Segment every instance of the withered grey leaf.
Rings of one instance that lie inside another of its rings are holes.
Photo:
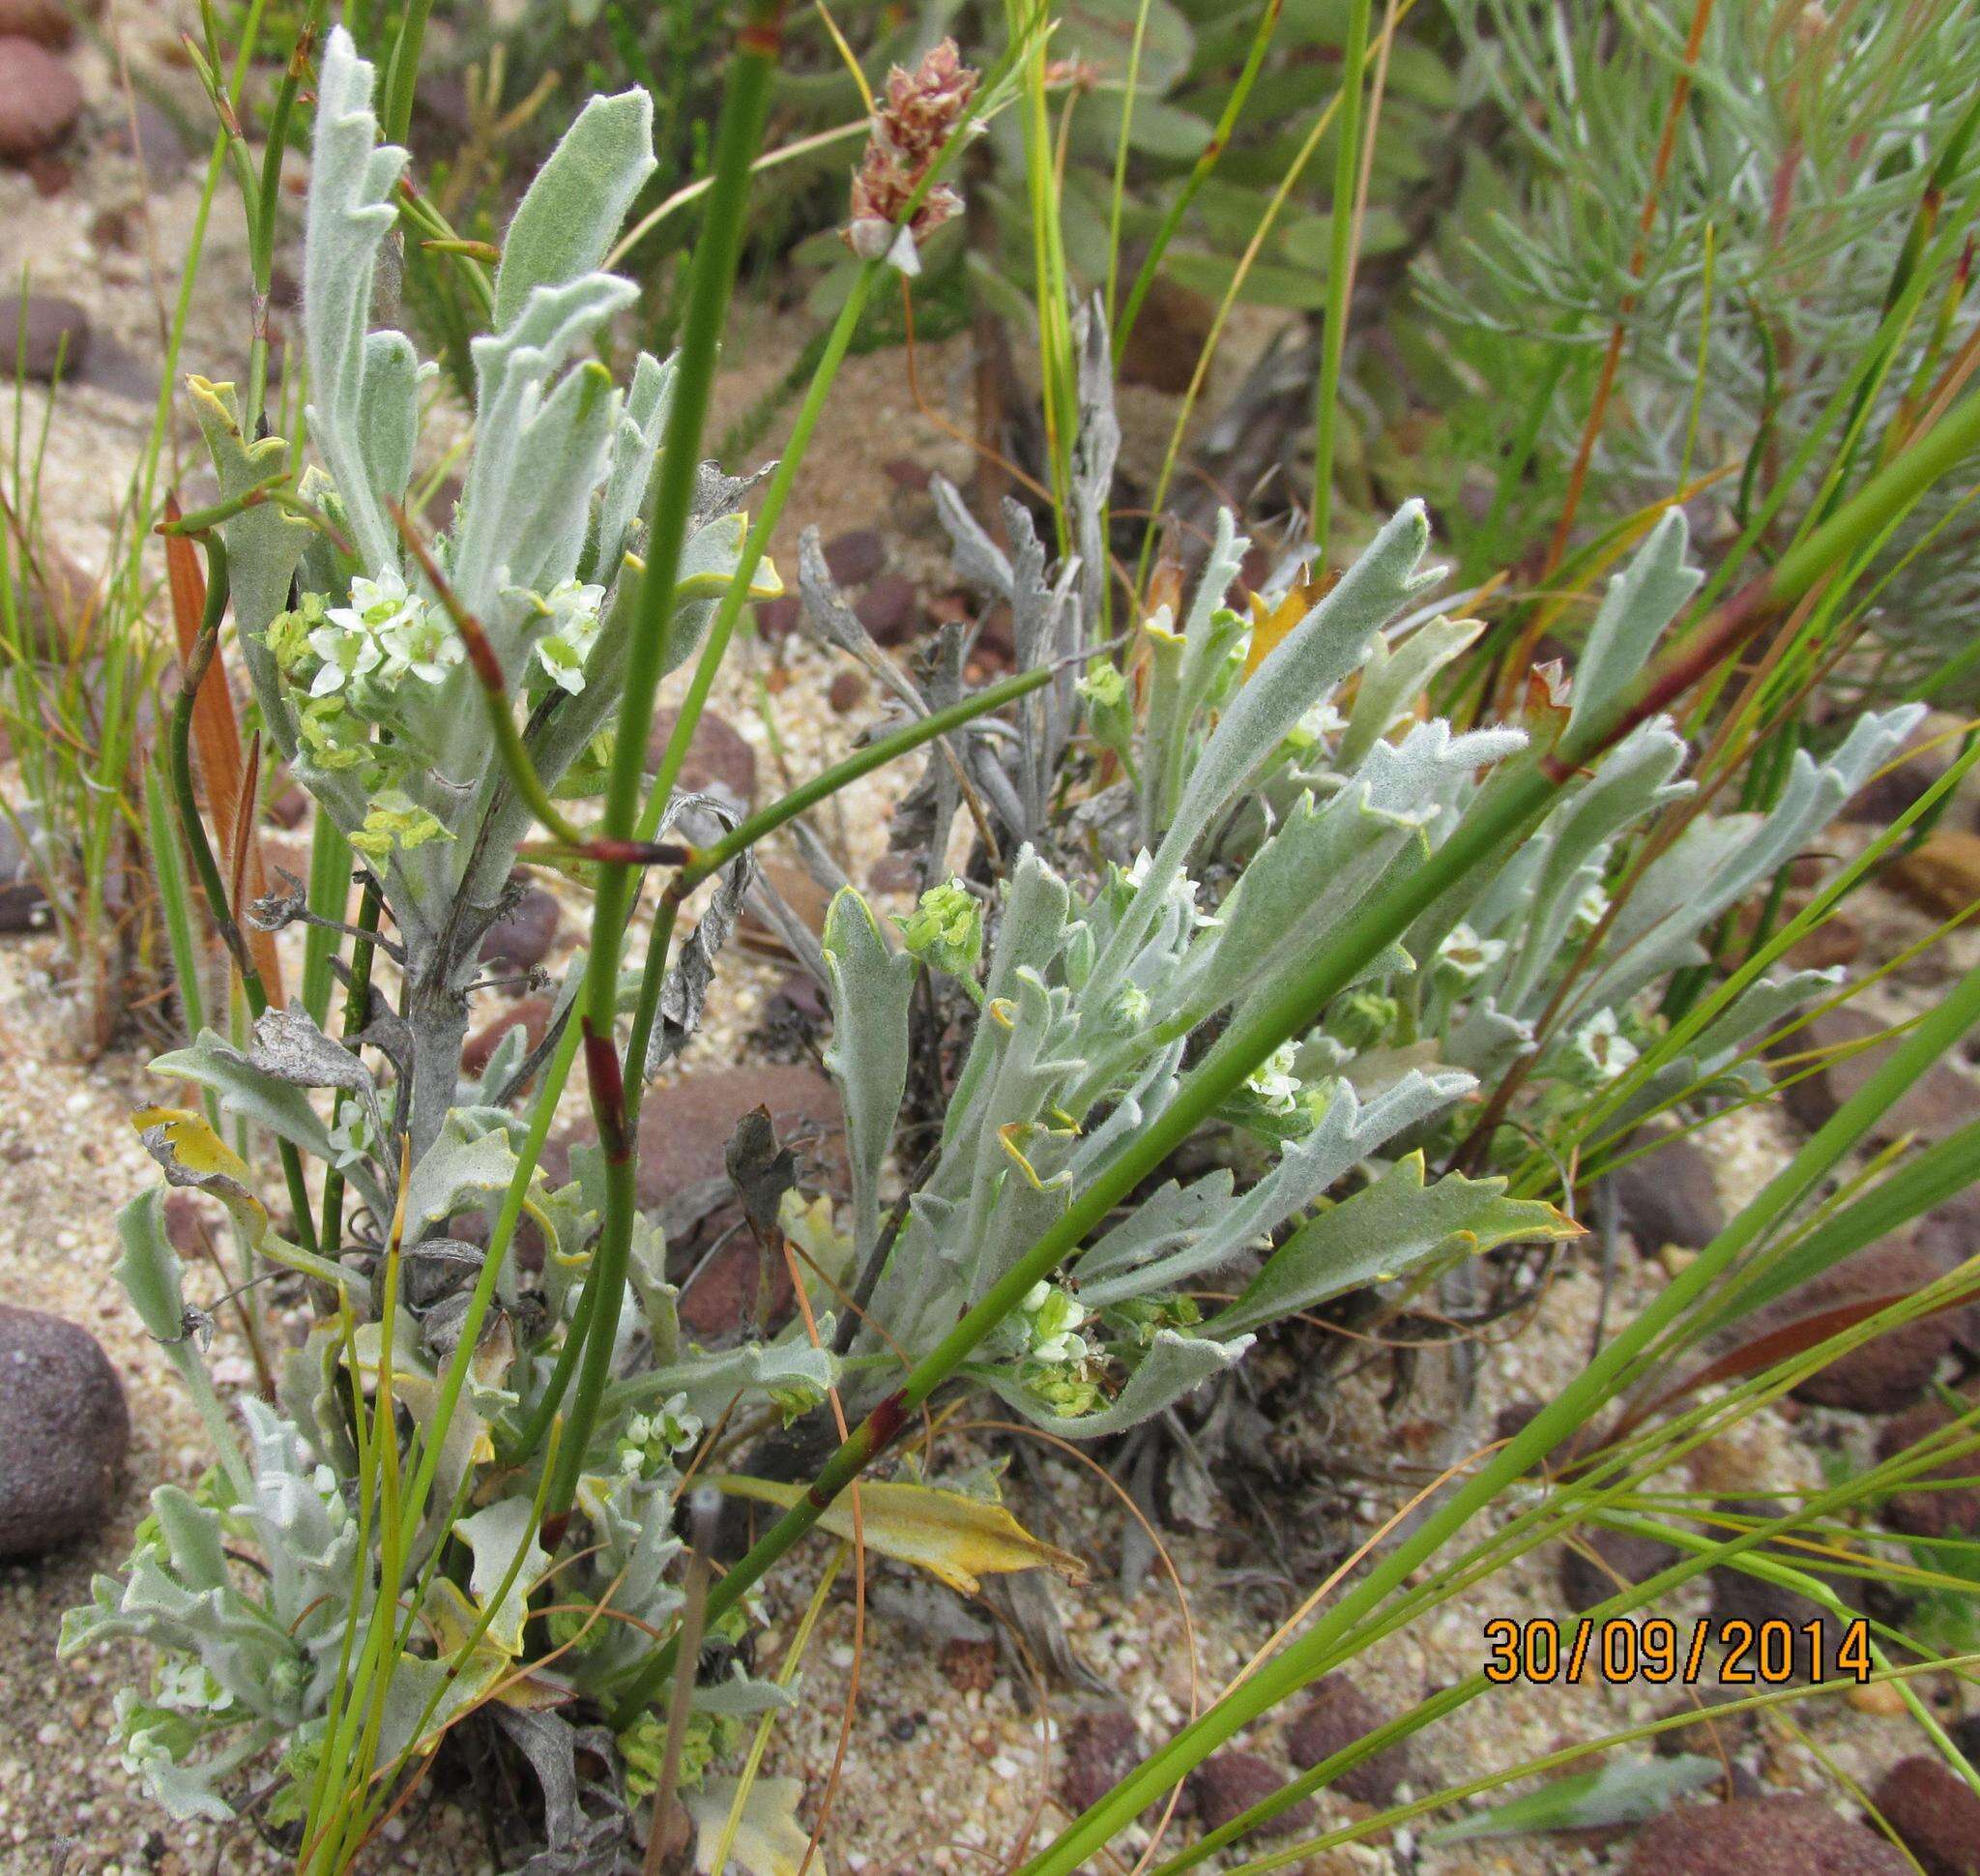
[[[537,1777],[544,1802],[544,1832],[548,1848],[554,1852],[568,1850],[584,1821],[578,1799],[575,1766],[575,1734],[571,1724],[555,1714],[528,1711],[493,1701],[489,1707],[502,1728],[528,1760]]]
[[[364,1045],[376,1049],[392,1063],[401,1081],[408,1079],[413,1051],[412,1032],[405,1020],[389,1008],[375,1008],[358,1039]]]
[[[804,621],[829,643],[865,662],[879,656],[878,646],[841,594],[825,562],[819,528],[809,525],[801,534],[799,556],[799,588]]]
[[[797,1184],[798,1160],[791,1149],[778,1143],[768,1108],[761,1105],[742,1117],[725,1148],[725,1164],[730,1182],[742,1200],[746,1216],[759,1241],[772,1243],[780,1233],[779,1215],[782,1196]]]
[[[1074,337],[1079,356],[1077,393],[1080,418],[1071,461],[1071,503],[1081,572],[1081,601],[1086,621],[1095,621],[1101,617],[1106,574],[1105,519],[1122,435],[1114,403],[1114,377],[1108,324],[1097,297],[1074,315]]]
[[[716,890],[662,982],[658,1012],[644,1065],[644,1076],[650,1081],[667,1062],[680,1053],[701,1025],[717,956],[732,934],[756,873],[753,856],[745,849],[718,876]],[[662,830],[692,809],[704,812],[728,829],[740,818],[731,805],[710,795],[680,796],[671,806]]]
[[[1112,1696],[1116,1690],[1078,1656],[1073,1648],[1049,1587],[1040,1580],[1046,1572],[1022,1572],[986,1578],[982,1599],[1001,1609],[1006,1620],[1000,1627],[999,1641],[1017,1671],[1014,1684],[1030,1693],[1032,1663],[1041,1663],[1051,1681]],[[1015,1636],[1029,1646],[1020,1649]]]
[[[247,923],[254,928],[266,932],[277,932],[298,920],[307,917],[307,891],[305,882],[286,869],[278,866],[274,869],[280,886],[250,902],[246,910]]]
[[[742,508],[750,492],[774,471],[777,462],[772,460],[746,476],[734,477],[724,473],[713,459],[698,464],[690,525],[697,528]]]
[[[255,1023],[252,1041],[246,1058],[250,1067],[277,1080],[299,1087],[339,1089],[357,1096],[365,1106],[374,1138],[382,1137],[385,1126],[372,1074],[358,1056],[326,1036],[300,1003],[292,1001],[286,1009],[265,1011]]]
[[[938,473],[931,480],[930,488],[939,517],[951,542],[951,556],[956,572],[965,581],[995,597],[1009,601],[1013,591],[1013,572],[1008,559],[971,514],[955,486]]]
[[[919,1573],[903,1581],[887,1576],[870,1584],[869,1600],[875,1611],[891,1623],[903,1624],[934,1642],[961,1641],[979,1642],[991,1639],[996,1632],[991,1623],[974,1614],[958,1593]]]
[[[429,1308],[449,1294],[473,1281],[485,1260],[484,1247],[460,1240],[437,1236],[423,1240],[405,1251],[408,1298],[415,1307]]]
[[[490,1702],[487,1710],[530,1763],[543,1796],[545,1846],[521,1864],[518,1876],[613,1876],[629,1843],[628,1819],[620,1797],[604,1785],[579,1782],[576,1766],[577,1751],[602,1755],[609,1766],[617,1756],[609,1741],[598,1742],[597,1728],[578,1729],[559,1715],[516,1709],[501,1702]]]

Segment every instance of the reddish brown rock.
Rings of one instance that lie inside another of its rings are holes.
[[[801,613],[801,601],[795,593],[787,593],[772,599],[753,601],[753,612],[758,629],[764,637],[772,641],[779,640],[798,629]]]
[[[148,177],[164,180],[180,172],[194,154],[193,145],[179,118],[140,92],[131,111],[120,100],[102,138],[106,147],[141,162]]]
[[[1980,1538],[1980,1484],[1936,1482],[1972,1480],[1977,1464],[1970,1452],[1923,1472],[1886,1501],[1881,1514],[1884,1524],[1906,1535],[1931,1539]],[[1944,1402],[1934,1398],[1890,1421],[1880,1431],[1876,1450],[1880,1460],[1892,1459],[1949,1423],[1954,1417]]]
[[[1876,1806],[1927,1876],[1980,1876],[1980,1796],[1939,1758],[1921,1754],[1903,1759],[1887,1773],[1874,1794]]]
[[[76,1324],[42,1311],[0,1304],[0,1560],[33,1557],[100,1532],[109,1515],[130,1441],[129,1416],[118,1375],[95,1338]]]
[[[828,700],[831,710],[840,715],[846,715],[857,709],[867,698],[868,685],[863,673],[854,670],[842,670],[833,677],[828,691]]]
[[[706,710],[698,719],[677,785],[686,793],[719,793],[746,810],[754,802],[757,777],[756,754],[745,739],[722,718]],[[677,711],[663,708],[655,714],[646,746],[649,768],[657,768],[680,717]]]
[[[1971,1188],[1946,1201],[1919,1221],[1914,1232],[1914,1243],[1933,1260],[1941,1275],[1949,1275],[1980,1249],[1980,1189]],[[1956,1344],[1970,1356],[1980,1357],[1980,1296],[1948,1313]]]
[[[1811,1071],[1782,1090],[1781,1099],[1793,1120],[1811,1132],[1821,1126],[1870,1080],[1895,1044],[1868,1040],[1880,1037],[1888,1026],[1873,1016],[1847,1005],[1822,1012],[1785,1042],[1784,1049],[1794,1054],[1861,1045]],[[1941,1061],[1916,1079],[1907,1094],[1874,1121],[1869,1137],[1883,1144],[1912,1131],[1928,1142],[1940,1139],[1980,1113],[1980,1086]]]
[[[911,493],[926,492],[932,480],[933,471],[911,457],[891,457],[882,465],[883,472],[898,488]]]
[[[1724,1226],[1724,1212],[1706,1155],[1688,1136],[1668,1139],[1618,1167],[1604,1183],[1616,1194],[1620,1219],[1643,1255],[1651,1256],[1669,1243],[1697,1250],[1710,1242]],[[1631,1145],[1648,1143],[1640,1132]]]
[[[1661,1732],[1652,1737],[1653,1749],[1661,1756],[1692,1754],[1717,1758],[1727,1755],[1758,1734],[1760,1714],[1751,1708],[1732,1713],[1719,1713],[1719,1707],[1745,1698],[1745,1689],[1734,1687],[1709,1687],[1702,1685],[1663,1710],[1660,1719],[1680,1714],[1696,1715],[1694,1723]]]
[[[1591,1528],[1581,1532],[1578,1544],[1561,1546],[1558,1572],[1564,1602],[1571,1611],[1581,1614],[1618,1594],[1623,1588],[1646,1580],[1676,1562],[1678,1552],[1670,1544],[1630,1533]]]
[[[842,585],[859,585],[871,579],[886,566],[887,552],[883,539],[877,529],[863,528],[841,532],[824,544],[823,555],[832,579]]]
[[[1791,1643],[1791,1671],[1798,1679],[1818,1679],[1816,1669],[1831,1675],[1846,1633],[1842,1624],[1820,1604],[1797,1593],[1729,1565],[1716,1566],[1707,1575],[1712,1590],[1711,1616],[1716,1625],[1738,1620],[1750,1625],[1758,1635],[1769,1623],[1787,1627]],[[1772,1505],[1732,1501],[1724,1506],[1729,1512],[1763,1519],[1779,1515]],[[1850,1586],[1842,1584],[1838,1591],[1847,1598]]]
[[[101,11],[101,3],[74,9],[60,0],[0,0],[0,36],[16,36],[32,40],[48,48],[59,50],[69,45],[74,38],[74,14],[79,10],[92,16]]]
[[[814,935],[822,934],[831,896],[802,866],[775,860],[764,863],[761,869],[762,883],[774,892]],[[778,955],[787,954],[782,938],[751,909],[745,909],[738,926],[738,940],[756,951]]]
[[[726,1180],[725,1149],[740,1120],[759,1105],[769,1108],[777,1137],[799,1152],[803,1184],[843,1190],[847,1178],[842,1111],[834,1085],[806,1065],[772,1065],[692,1072],[652,1088],[642,1104],[639,1124],[638,1202],[643,1210],[663,1214],[670,1201]],[[554,1188],[568,1181],[570,1147],[594,1137],[588,1122],[552,1136],[542,1155],[542,1166]],[[699,1235],[712,1239],[714,1226],[739,1216],[736,1207],[716,1211]],[[673,1248],[686,1251],[695,1239],[688,1233]]]
[[[558,935],[562,912],[554,896],[540,888],[532,888],[523,894],[513,909],[491,925],[481,941],[479,956],[492,969],[519,973],[534,969],[547,955]]]
[[[162,1203],[163,1223],[167,1239],[185,1259],[203,1258],[206,1254],[205,1246],[212,1241],[214,1215],[208,1202],[192,1189],[181,1187],[167,1190]]]
[[[1341,1673],[1328,1675],[1285,1734],[1285,1748],[1295,1768],[1308,1771],[1388,1723],[1392,1715],[1381,1709]],[[1376,1753],[1338,1775],[1329,1787],[1364,1803],[1383,1808],[1394,1803],[1400,1786],[1414,1775],[1409,1745],[1398,1744]]]
[[[737,1338],[746,1331],[772,1332],[791,1318],[796,1303],[787,1264],[780,1254],[765,1258],[752,1236],[739,1231],[688,1275],[677,1306],[682,1326],[697,1340],[710,1345]]]
[[[1204,1831],[1215,1831],[1279,1791],[1288,1781],[1286,1775],[1259,1753],[1229,1748],[1205,1760],[1189,1776],[1188,1789]],[[1316,1810],[1310,1799],[1300,1799],[1257,1829],[1260,1836],[1282,1835],[1311,1826]]]
[[[875,580],[853,607],[861,624],[880,645],[892,647],[908,643],[918,631],[921,616],[919,594],[914,583],[900,574],[885,574]]]
[[[1840,1357],[1794,1389],[1794,1398],[1811,1404],[1868,1414],[1898,1413],[1915,1402],[1953,1345],[1956,1324],[1951,1312],[1939,1312],[1907,1323]],[[1807,1319],[1859,1304],[1884,1302],[1928,1286],[1944,1273],[1939,1258],[1912,1237],[1900,1236],[1874,1244],[1769,1304],[1739,1325],[1730,1341],[1741,1345]]]
[[[50,384],[59,375],[67,382],[81,373],[90,344],[90,324],[83,306],[62,295],[31,292],[24,296],[15,293],[0,294],[0,378],[13,379],[17,370],[29,380]]]
[[[1059,1746],[1061,1802],[1076,1817],[1100,1801],[1142,1758],[1138,1730],[1132,1715],[1118,1707],[1078,1713],[1066,1723]]]
[[[914,862],[903,854],[888,852],[876,861],[868,874],[868,885],[875,893],[911,893],[916,889],[919,876]]]
[[[1935,829],[1915,849],[1896,855],[1884,867],[1881,876],[1885,883],[1931,917],[1944,919],[1965,911],[1980,897],[1980,833],[1942,825]]]
[[[65,62],[37,41],[20,35],[0,36],[0,159],[22,163],[58,144],[73,125],[82,107],[80,85]]]
[[[1884,1839],[1831,1809],[1822,1800],[1800,1796],[1782,1796],[1679,1807],[1647,1826],[1635,1841],[1623,1876],[1912,1876],[1904,1857]]]
[[[1853,921],[1841,914],[1834,914],[1791,947],[1784,956],[1784,963],[1796,970],[1820,970],[1852,963],[1862,954],[1865,942],[1863,931]]]
[[[483,1073],[499,1043],[511,1030],[522,1028],[526,1036],[525,1054],[542,1041],[553,1011],[549,998],[532,995],[518,999],[500,1014],[470,1036],[463,1047],[461,1065],[463,1073],[477,1077]]]

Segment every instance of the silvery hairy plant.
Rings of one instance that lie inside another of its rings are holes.
[[[396,997],[346,1046],[297,1005],[265,1012],[243,1048],[210,1030],[152,1066],[342,1179],[356,1204],[343,1241],[311,1250],[277,1230],[245,1164],[198,1112],[159,1107],[135,1117],[166,1182],[219,1200],[250,1253],[310,1277],[316,1321],[283,1364],[277,1401],[242,1403],[245,1442],[216,1395],[203,1352],[212,1320],[188,1303],[157,1189],[123,1213],[123,1281],[204,1414],[219,1461],[192,1492],[162,1485],[123,1575],[102,1577],[64,1628],[68,1652],[108,1636],[141,1636],[160,1650],[152,1691],[119,1699],[119,1733],[158,1797],[176,1816],[233,1814],[221,1781],[252,1763],[267,1821],[300,1828],[356,1634],[386,1605],[421,1614],[369,1742],[378,1766],[429,1752],[452,1716],[492,1696],[522,1661],[526,1601],[549,1566],[534,1504],[545,1455],[508,1448],[541,1397],[577,1295],[601,1206],[598,1155],[579,1149],[568,1186],[532,1177],[523,1207],[545,1246],[539,1274],[506,1259],[472,1348],[461,1346],[483,1247],[526,1130],[510,1104],[526,1070],[514,1036],[473,1082],[458,1070],[483,933],[509,901],[517,849],[534,825],[491,735],[479,672],[445,600],[477,622],[537,777],[563,795],[586,793],[610,748],[641,545],[640,516],[668,405],[672,366],[642,355],[621,388],[590,349],[635,289],[598,266],[651,167],[651,100],[639,90],[587,103],[515,210],[493,279],[491,329],[476,341],[475,437],[458,506],[430,551],[447,592],[423,572],[402,527],[427,374],[403,333],[369,329],[375,277],[406,152],[378,142],[371,68],[337,30],[322,60],[304,247],[310,465],[295,505],[248,504],[222,524],[238,643],[266,734],[362,860],[386,915],[377,947],[396,964]],[[658,1230],[638,1221],[614,1384],[585,1452],[577,1496],[589,1539],[558,1580],[567,1601],[612,1601],[618,1620],[558,1626],[554,1705],[603,1687],[677,1612],[676,1462],[726,1409],[799,1411],[822,1399],[831,1363],[798,1334],[712,1355],[683,1341]],[[359,1397],[394,1404],[431,1474],[420,1514],[390,1560],[353,1510],[367,1458],[353,1434]],[[669,666],[690,656],[740,559],[743,485],[704,465],[669,642]],[[493,1705],[539,1770],[560,1850],[611,1820],[617,1789],[571,1790],[569,1730],[531,1699]],[[227,499],[249,494],[286,455],[286,441],[243,437],[233,387],[192,378],[189,393]],[[736,1673],[696,1688],[690,1772],[719,1725],[788,1696]],[[254,908],[262,925],[330,917],[288,890]],[[670,1001],[676,1045],[699,1014],[699,991]],[[717,894],[730,919],[743,880],[732,874]]]
[[[948,973],[981,1012],[947,1099],[934,1162],[871,1271],[874,1320],[913,1355],[921,1355],[1172,1099],[1190,1047],[1271,994],[1374,897],[1426,865],[1470,806],[1514,778],[1639,676],[1701,579],[1674,508],[1609,587],[1572,686],[1554,666],[1534,673],[1517,721],[1460,733],[1430,712],[1428,685],[1482,630],[1420,604],[1425,520],[1409,508],[1324,592],[1290,559],[1242,610],[1226,602],[1248,545],[1226,512],[1190,603],[1156,607],[1127,659],[1038,691],[1009,723],[971,725],[956,761],[930,758],[905,842],[939,873],[965,792],[1015,862],[988,896],[996,936],[979,982],[986,904],[959,878],[929,886],[904,928],[909,948]],[[1486,1092],[1521,1066],[1532,1118],[1573,1109],[1616,1087],[1663,1028],[1654,1003],[1677,972],[1708,961],[1703,935],[1784,869],[1916,726],[1919,708],[1864,717],[1823,760],[1801,751],[1767,813],[1697,814],[1661,853],[1641,844],[1655,816],[1691,795],[1685,740],[1668,717],[1645,720],[1575,779],[1507,864],[1444,894],[1225,1110],[1235,1168],[1273,1156],[1241,1194],[1231,1168],[1161,1187],[1037,1290],[968,1372],[1057,1434],[1092,1436],[1130,1426],[1230,1364],[1263,1327],[1353,1288],[1446,1268],[1495,1245],[1571,1232],[1549,1208],[1508,1201],[1499,1180],[1424,1182],[1420,1148],[1455,1147]],[[877,1167],[907,1080],[912,970],[880,943],[863,904],[842,892],[826,929],[834,1047],[854,1139],[882,1143],[855,1164],[859,1245],[872,1247]],[[1007,606],[1021,665],[1089,647],[1097,590],[1082,554],[1051,567],[1027,512],[1007,502],[1005,552],[939,478],[933,491],[962,575],[987,603]],[[1676,1100],[1748,1096],[1766,1086],[1756,1042],[1842,978],[1838,970],[1762,977],[1680,1053],[1621,1091],[1616,1129]],[[871,666],[908,714],[942,706],[959,689],[970,634],[950,625],[916,678],[866,640],[807,539],[800,580],[813,630]],[[1092,552],[1114,438],[1102,369],[1088,370],[1084,450],[1085,552]],[[1213,1272],[1241,1294],[1206,1318],[1191,1293]],[[1100,876],[1082,857],[1097,837]]]

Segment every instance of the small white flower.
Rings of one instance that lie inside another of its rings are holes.
[[[1576,1035],[1573,1047],[1604,1079],[1613,1079],[1623,1073],[1638,1059],[1639,1051],[1621,1032],[1614,1010],[1604,1009],[1596,1013]]]
[[[534,649],[537,660],[554,684],[574,695],[584,688],[583,670],[600,631],[600,610],[604,595],[602,586],[566,579],[544,596],[529,596],[547,621],[547,628]]]
[[[1037,1362],[1053,1365],[1073,1365],[1085,1361],[1090,1351],[1083,1337],[1068,1331],[1034,1347],[1032,1358]]]
[[[309,632],[309,647],[324,661],[311,687],[311,695],[324,696],[367,676],[389,685],[410,675],[427,683],[438,683],[464,658],[464,649],[442,612],[412,594],[397,571],[388,570],[375,579],[361,575],[352,580],[348,605],[327,609],[324,625]]]
[[[328,625],[314,629],[309,635],[309,647],[323,662],[310,688],[310,695],[321,697],[344,688],[346,684],[372,672],[380,663],[384,653],[377,639],[361,630],[354,631]]]
[[[1300,1083],[1293,1071],[1296,1049],[1295,1043],[1287,1042],[1279,1046],[1247,1079],[1247,1085],[1269,1112],[1280,1114],[1292,1113],[1297,1105],[1302,1091]]]
[[[1298,731],[1312,741],[1321,741],[1347,728],[1348,720],[1336,708],[1329,698],[1312,707],[1300,717],[1297,726]]]
[[[1578,897],[1572,915],[1576,922],[1588,926],[1598,923],[1607,914],[1611,901],[1599,884],[1590,883]]]
[[[1462,922],[1454,926],[1441,942],[1439,949],[1440,959],[1468,979],[1475,978],[1502,958],[1506,951],[1506,942],[1493,939],[1481,939],[1472,927]]]
[[[397,617],[378,634],[386,652],[387,676],[410,675],[425,683],[437,685],[465,660],[465,647],[451,624],[438,608],[425,607]]]

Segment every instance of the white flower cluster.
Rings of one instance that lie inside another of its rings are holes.
[[[1076,1332],[1088,1321],[1090,1314],[1069,1292],[1041,1279],[1028,1292],[1020,1307],[1028,1320],[1029,1360],[1054,1366],[1077,1366],[1085,1363],[1091,1353],[1086,1339]]]
[[[398,572],[388,570],[375,580],[360,574],[352,580],[349,604],[326,609],[323,622],[308,632],[308,647],[322,662],[310,687],[311,696],[324,697],[366,680],[381,687],[393,687],[408,677],[438,685],[464,659],[464,647],[443,609],[411,594]]]
[[[674,1456],[698,1443],[703,1429],[701,1420],[687,1410],[685,1393],[675,1393],[651,1414],[637,1413],[629,1417],[617,1449],[621,1473],[650,1477],[668,1465]]]
[[[525,594],[548,625],[535,646],[535,658],[552,683],[574,695],[584,689],[584,668],[599,633],[604,587],[566,578],[545,595]]]
[[[1268,1112],[1283,1115],[1292,1114],[1297,1109],[1304,1096],[1304,1085],[1293,1071],[1297,1049],[1296,1043],[1289,1041],[1278,1047],[1247,1077],[1247,1086]]]

